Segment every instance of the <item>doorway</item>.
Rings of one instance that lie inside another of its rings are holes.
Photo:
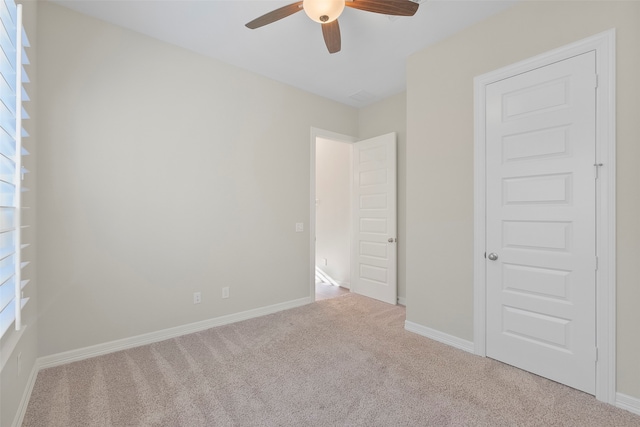
[[[347,293],[350,286],[351,263],[350,259],[351,213],[351,177],[352,143],[319,137],[316,139],[315,210],[316,217],[315,226],[315,247],[316,251],[315,260],[315,290],[316,300],[332,298]]]
[[[310,243],[310,265],[317,266],[323,270],[331,261],[320,254],[316,256],[316,221],[318,206],[322,206],[323,202],[322,198],[316,198],[316,147],[321,139],[330,140],[338,144],[347,143],[352,152],[349,173],[349,191],[350,207],[342,208],[349,212],[349,233],[341,238],[349,238],[349,261],[350,273],[348,286],[351,292],[357,293],[395,305],[397,301],[397,232],[396,195],[397,191],[396,162],[396,133],[391,133],[360,141],[354,138],[319,129],[312,128],[311,132]],[[315,295],[315,269],[311,269],[311,295]]]

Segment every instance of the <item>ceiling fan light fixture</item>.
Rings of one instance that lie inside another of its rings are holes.
[[[335,21],[341,14],[345,7],[345,0],[303,0],[303,8],[306,14],[313,20],[319,23],[324,24]]]

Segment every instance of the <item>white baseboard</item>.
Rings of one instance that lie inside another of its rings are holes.
[[[20,401],[19,406],[12,424],[12,427],[18,427],[22,425],[29,401],[34,387],[38,372],[40,368],[37,361],[36,361],[30,373],[27,384],[24,391]]]
[[[452,335],[423,326],[409,321],[405,321],[405,330],[409,331],[434,340],[471,353],[474,353],[474,346],[473,342],[456,337]]]
[[[309,297],[299,299],[223,316],[180,326],[122,339],[42,357],[38,359],[37,364],[40,369],[52,367],[90,358],[148,344],[165,340],[215,327],[250,319],[309,304],[313,300]]]
[[[342,281],[336,281],[336,282],[341,288],[350,289],[350,282]]]
[[[635,397],[629,396],[618,392],[616,395],[616,400],[615,405],[619,408],[624,409],[635,414],[640,415],[640,399]]]
[[[398,304],[406,307],[406,298],[404,297],[398,297]]]

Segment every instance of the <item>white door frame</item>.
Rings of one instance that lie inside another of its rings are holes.
[[[319,128],[311,127],[310,136],[310,214],[309,223],[310,253],[310,302],[315,301],[315,279],[316,245],[316,154],[316,142],[317,138],[322,138],[351,144],[357,141],[357,138],[347,135],[337,133]]]
[[[596,51],[596,70],[598,77],[598,85],[596,95],[596,163],[602,163],[601,167],[594,168],[599,174],[596,183],[596,246],[598,261],[596,276],[596,345],[598,350],[596,366],[596,399],[615,405],[616,397],[616,292],[615,215],[616,211],[615,196],[615,131],[615,28],[588,38],[474,78],[474,110],[475,114],[474,135],[474,353],[486,357],[486,233],[486,168],[485,89],[489,84],[590,51]]]

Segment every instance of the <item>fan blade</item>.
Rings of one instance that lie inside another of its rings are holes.
[[[341,36],[338,21],[337,19],[329,23],[322,24],[322,30],[324,39],[329,52],[332,54],[341,51]]]
[[[413,16],[416,12],[418,10],[419,4],[409,0],[347,0],[345,2],[345,6],[356,9],[388,15],[403,16]]]
[[[274,22],[284,18],[302,10],[303,1],[298,1],[298,2],[279,8],[263,15],[253,20],[245,25],[247,27],[251,29],[255,29]]]

